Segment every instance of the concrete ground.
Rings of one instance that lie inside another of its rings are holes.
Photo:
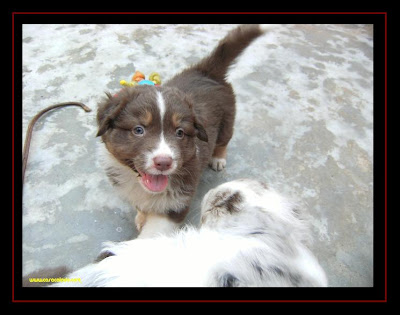
[[[273,30],[250,46],[231,70],[229,76],[237,96],[237,118],[234,136],[229,147],[226,169],[219,174],[207,168],[202,178],[187,221],[198,225],[200,200],[209,189],[229,180],[245,177],[262,179],[286,195],[300,202],[308,215],[315,239],[312,248],[326,272],[331,286],[346,287],[373,286],[373,88],[373,25],[275,25]],[[66,265],[73,270],[95,260],[103,241],[117,241],[131,239],[137,235],[134,225],[135,214],[130,205],[120,200],[99,164],[98,151],[102,144],[95,136],[97,131],[95,117],[98,102],[106,91],[117,92],[120,79],[128,80],[137,69],[147,75],[154,71],[159,72],[164,81],[209,53],[212,48],[234,25],[51,25],[34,25],[23,26],[23,122],[24,134],[30,119],[40,110],[57,102],[80,101],[92,108],[91,114],[75,107],[62,109],[49,113],[37,123],[33,137],[24,188],[23,205],[23,275],[42,268]]]

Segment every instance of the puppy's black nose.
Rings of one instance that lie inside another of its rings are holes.
[[[169,156],[160,155],[153,158],[153,161],[156,169],[162,171],[164,171],[170,169],[173,161],[171,157]]]

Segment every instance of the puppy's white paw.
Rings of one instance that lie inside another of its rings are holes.
[[[139,232],[141,231],[146,221],[147,215],[144,213],[138,210],[135,219],[135,224],[138,231]]]
[[[213,157],[210,162],[210,166],[213,170],[217,171],[221,171],[225,168],[226,164],[226,159],[222,158],[215,158]]]

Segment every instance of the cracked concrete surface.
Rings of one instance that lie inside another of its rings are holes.
[[[263,180],[287,196],[299,201],[309,217],[314,238],[312,249],[326,271],[330,286],[348,287],[373,286],[373,29],[372,25],[274,25],[272,30],[249,47],[228,74],[237,96],[237,116],[234,136],[228,148],[227,168],[219,174],[208,168],[204,173],[191,209],[187,222],[198,225],[200,200],[209,189],[223,182],[243,177],[257,178]],[[69,101],[81,101],[93,109],[89,114],[78,108],[65,108],[49,113],[37,123],[33,137],[23,193],[23,275],[42,268],[65,265],[74,270],[95,260],[103,241],[118,241],[134,238],[137,234],[134,225],[134,210],[118,197],[99,164],[98,151],[102,144],[95,136],[97,131],[95,117],[97,103],[106,91],[117,92],[120,79],[128,80],[137,69],[147,75],[154,71],[159,72],[164,81],[209,53],[212,48],[234,25],[139,25],[43,25],[23,25],[23,135],[31,118],[41,109],[55,103]]]

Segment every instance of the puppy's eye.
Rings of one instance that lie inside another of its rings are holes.
[[[137,136],[143,136],[145,131],[143,126],[139,125],[137,126],[135,126],[132,131],[133,134]]]
[[[184,132],[182,128],[178,128],[176,131],[176,137],[180,138],[181,140],[184,136]]]

